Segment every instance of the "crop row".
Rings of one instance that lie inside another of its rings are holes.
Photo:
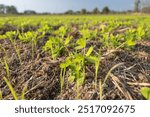
[[[95,85],[94,83],[95,90],[100,89],[99,96],[100,94],[100,99],[103,99],[103,88],[111,72],[119,66],[123,65],[125,63],[119,63],[112,67],[105,76],[102,80],[98,80],[98,75],[99,67],[101,67],[100,62],[104,57],[113,52],[117,50],[122,49],[131,50],[135,46],[137,41],[149,38],[150,32],[150,20],[149,16],[123,16],[125,17],[119,16],[84,16],[65,16],[67,17],[62,16],[40,17],[29,16],[20,18],[14,17],[6,17],[0,18],[0,40],[5,39],[9,39],[12,44],[21,65],[22,61],[20,55],[20,50],[17,44],[16,40],[19,40],[24,43],[30,43],[32,50],[32,58],[34,61],[34,54],[38,47],[38,42],[44,38],[47,38],[46,42],[42,46],[42,52],[48,52],[52,60],[58,60],[59,58],[63,58],[60,64],[60,93],[62,94],[63,87],[66,83],[64,82],[70,83],[75,82],[76,84],[77,99],[80,98],[80,91],[79,87],[83,85],[86,78],[86,66],[93,66],[94,70],[94,77]],[[13,89],[13,88],[7,79],[10,79],[9,67],[7,63],[7,51],[2,59],[1,57],[1,62],[5,67],[7,75],[3,77],[10,89],[15,99],[18,99],[17,95]],[[145,92],[150,90],[145,88],[141,90],[145,97],[147,97]],[[5,51],[5,45],[0,45],[1,51]],[[23,88],[22,99],[24,99],[24,94],[26,88]]]

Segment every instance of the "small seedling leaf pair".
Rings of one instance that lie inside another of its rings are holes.
[[[78,44],[78,45],[75,49],[77,50],[82,49],[86,47],[86,39],[82,38],[81,38],[77,40],[76,44]]]

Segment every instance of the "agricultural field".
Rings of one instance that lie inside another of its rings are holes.
[[[50,16],[1,16],[0,19],[0,99],[9,100],[27,99],[28,100],[73,100],[77,99],[90,100],[135,100],[150,99],[150,15],[80,15],[71,16],[67,15],[52,15]]]

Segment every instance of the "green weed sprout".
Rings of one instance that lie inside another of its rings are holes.
[[[3,77],[3,78],[10,90],[12,95],[15,100],[18,100],[18,97],[14,89],[6,77]]]
[[[19,100],[19,97],[14,89],[9,81],[6,77],[3,77],[3,78],[6,83],[8,87],[11,92],[12,96],[13,96],[14,100]],[[25,93],[27,89],[27,85],[26,83],[22,91],[21,96],[21,100],[24,100],[25,99],[24,95],[25,97]],[[1,97],[2,97],[2,96],[1,95]]]

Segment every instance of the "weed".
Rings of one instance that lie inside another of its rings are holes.
[[[16,92],[15,90],[8,79],[5,77],[3,77],[3,79],[6,83],[8,87],[11,92],[12,95],[15,100],[19,100],[19,97]],[[25,93],[27,89],[27,85],[26,83],[23,89],[21,94],[21,98],[20,99],[23,100],[25,99]],[[2,94],[0,90],[0,99],[2,99]]]
[[[18,100],[18,97],[14,89],[7,78],[5,77],[3,77],[3,78],[10,90],[12,95],[15,100]]]

